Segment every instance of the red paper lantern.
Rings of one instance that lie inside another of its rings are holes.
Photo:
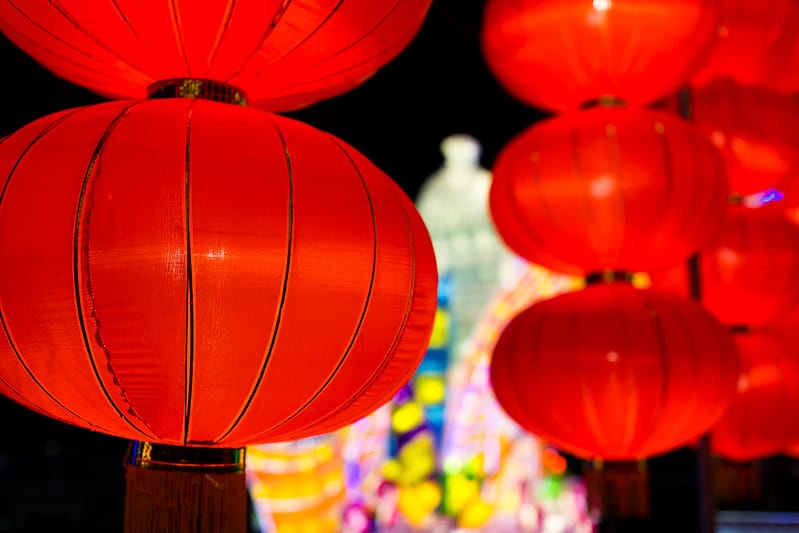
[[[790,67],[791,50],[799,41],[799,6],[795,0],[720,0],[720,16],[718,30],[718,38],[713,51],[701,70],[694,78],[693,83],[701,85],[718,78],[731,78],[741,83],[757,85],[774,86],[772,81]]]
[[[749,461],[780,453],[799,440],[799,420],[785,414],[795,412],[799,407],[799,355],[792,344],[776,335],[763,332],[738,333],[734,337],[740,355],[741,369],[738,385],[738,393],[722,418],[713,429],[711,435],[712,450],[716,454],[733,461]]]
[[[503,332],[495,348],[491,365],[491,381],[498,401],[511,417],[524,428],[562,449],[583,457],[599,457],[611,460],[639,459],[666,451],[686,443],[705,432],[718,420],[734,393],[738,370],[736,352],[728,331],[707,312],[693,302],[665,294],[635,289],[627,284],[616,283],[595,286],[536,304],[513,319]]]
[[[703,305],[726,325],[765,325],[773,322],[799,303],[799,228],[789,221],[775,208],[749,209],[734,206],[730,211],[725,228],[710,245],[701,252],[699,262],[699,274]],[[684,267],[651,276],[654,287],[687,294],[688,275]]]
[[[489,0],[486,5],[482,33],[483,52],[488,65],[496,77],[513,96],[529,104],[555,110],[574,109],[587,102],[608,96],[618,98],[632,104],[644,104],[666,96],[688,81],[710,51],[714,41],[718,16],[717,2],[712,0],[505,0]]]
[[[495,166],[490,198],[491,213],[498,230],[506,242],[516,253],[551,270],[579,275],[604,270],[650,271],[669,267],[681,262],[705,243],[721,225],[726,211],[727,183],[723,163],[716,151],[698,129],[668,113],[641,109],[596,108],[561,115],[535,125],[509,143],[500,154]]]
[[[4,337],[0,367],[0,391],[28,406],[62,421],[120,436],[164,444],[236,447],[248,443],[293,439],[333,430],[357,419],[387,401],[410,376],[426,349],[436,303],[436,275],[432,245],[421,220],[410,201],[392,181],[356,151],[334,137],[292,120],[247,108],[200,100],[123,101],[66,111],[36,121],[0,143],[0,173],[3,183],[0,211],[0,291]]]
[[[296,2],[282,0],[192,1],[119,0],[111,1],[62,0],[58,1],[0,2],[0,28],[12,41],[57,75],[111,98],[143,98],[151,84],[173,78],[203,78],[227,83],[245,91],[253,104],[273,110],[295,109],[342,93],[360,85],[407,46],[421,25],[432,0],[315,0]]]
[[[730,80],[719,80],[704,87],[692,90],[692,121],[706,133],[723,156],[728,170],[731,190],[735,194],[746,195],[783,186],[786,181],[799,174],[799,101],[791,95],[777,92],[761,87],[740,85]]]

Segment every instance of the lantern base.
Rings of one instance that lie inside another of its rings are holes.
[[[163,531],[190,531],[200,533],[244,533],[247,527],[247,498],[244,465],[244,449],[225,449],[195,448],[155,445],[148,443],[134,442],[130,459],[126,464],[126,489],[124,531],[128,533],[147,533]]]
[[[635,518],[645,518],[649,513],[649,477],[645,461],[612,461],[604,462],[598,460],[589,465],[584,475],[588,491],[589,505],[599,512],[603,522],[611,522],[622,521]]]

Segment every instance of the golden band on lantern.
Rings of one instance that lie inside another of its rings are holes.
[[[245,448],[210,448],[171,446],[139,441],[133,441],[126,464],[145,469],[223,473],[237,473],[244,472],[245,466]]]
[[[237,87],[224,83],[207,79],[176,78],[152,83],[147,90],[148,98],[154,99],[163,98],[189,98],[202,99],[245,106],[249,103],[245,92]]]

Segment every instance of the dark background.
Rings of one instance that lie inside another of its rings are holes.
[[[544,115],[515,101],[505,94],[488,72],[480,54],[479,32],[483,1],[472,0],[435,0],[423,29],[410,47],[366,84],[348,94],[290,115],[334,134],[356,147],[396,180],[413,198],[423,180],[438,168],[442,161],[438,146],[443,137],[455,133],[467,133],[477,137],[484,146],[483,164],[489,168],[500,149],[510,138]],[[123,459],[128,444],[121,440],[70,427],[29,412],[0,396],[0,531],[120,531],[122,522]],[[58,110],[103,101],[93,94],[55,78],[0,36],[0,55],[3,59],[0,86],[0,136],[13,132],[30,121]],[[650,461],[652,516],[646,523],[628,524],[627,530],[686,532],[698,530],[698,515],[695,453],[687,449]],[[799,487],[796,463],[783,457],[763,463],[764,493],[759,509],[799,510]]]

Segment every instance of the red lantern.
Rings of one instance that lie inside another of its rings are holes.
[[[799,410],[799,355],[789,342],[775,335],[762,332],[737,333],[734,338],[740,355],[741,371],[738,381],[738,393],[723,417],[713,429],[711,435],[712,451],[724,458],[735,461],[749,461],[780,453],[799,440],[799,421],[794,417],[785,415]]]
[[[731,209],[725,228],[711,245],[700,253],[699,271],[703,305],[726,325],[763,325],[773,322],[799,303],[799,228],[789,221],[775,208],[748,209],[736,206]],[[652,276],[654,287],[687,294],[688,281],[686,268],[679,268]]]
[[[482,34],[483,50],[488,65],[496,77],[513,96],[531,105],[557,110],[574,109],[587,102],[610,96],[635,104],[645,104],[672,93],[688,80],[710,51],[714,41],[718,16],[716,0],[595,0],[591,1],[537,0],[489,0],[486,5]]]
[[[490,378],[498,401],[521,426],[556,446],[582,457],[599,457],[611,460],[639,459],[666,451],[686,443],[705,432],[718,420],[734,393],[738,369],[736,352],[728,331],[699,305],[673,296],[635,289],[625,283],[590,286],[585,290],[560,296],[534,305],[512,320],[503,332],[494,351]]]
[[[239,0],[234,2],[129,0],[103,2],[79,0],[0,2],[0,28],[12,41],[57,75],[109,97],[145,97],[151,84],[174,78],[212,79],[244,89],[252,103],[273,110],[293,109],[343,93],[361,84],[406,47],[421,25],[432,0],[318,0],[302,2],[279,0]]]
[[[693,82],[701,85],[718,78],[731,78],[741,83],[757,85],[772,86],[773,79],[789,68],[791,48],[798,42],[797,35],[799,31],[799,6],[795,0],[762,0],[755,2],[748,0],[721,0],[717,42],[709,58],[701,70],[695,77]]]
[[[792,96],[760,87],[740,85],[730,80],[719,80],[709,85],[692,91],[692,115],[694,123],[705,132],[724,157],[727,166],[732,193],[747,195],[782,186],[785,181],[799,174],[799,102]]]
[[[3,393],[50,416],[109,434],[157,443],[212,447],[291,439],[326,432],[356,420],[389,399],[410,376],[426,349],[436,302],[436,274],[432,246],[419,215],[397,186],[358,152],[332,136],[289,119],[243,107],[204,101],[170,99],[106,104],[62,112],[34,122],[0,143],[0,175],[3,181],[0,215],[0,289],[4,343],[0,366]]]
[[[498,230],[508,245],[521,256],[552,270],[578,275],[603,270],[650,271],[669,267],[681,262],[705,243],[721,225],[726,211],[727,183],[722,161],[711,144],[691,125],[667,113],[642,109],[596,108],[561,115],[535,125],[509,143],[501,153],[495,165],[490,200],[491,213]]]

